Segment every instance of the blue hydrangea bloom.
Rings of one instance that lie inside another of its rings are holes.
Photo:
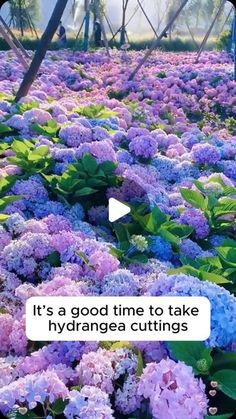
[[[157,236],[152,238],[152,241],[150,249],[154,254],[157,259],[165,261],[169,261],[172,259],[173,255],[172,247],[170,243],[166,240],[163,238],[159,236]]]
[[[198,278],[182,274],[169,276],[165,274],[160,274],[155,282],[151,287],[149,291],[151,295],[158,296],[162,295],[167,296],[202,296],[208,298],[211,304],[211,334],[209,338],[206,342],[210,347],[218,347],[226,349],[230,349],[235,340],[236,332],[236,298],[223,288],[213,283],[206,281],[200,281]]]

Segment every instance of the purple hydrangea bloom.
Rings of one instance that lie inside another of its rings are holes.
[[[141,377],[138,389],[138,394],[149,400],[150,404],[150,409],[153,419],[164,419],[173,417],[173,411],[176,417],[183,418],[189,418],[202,419],[207,412],[208,401],[205,392],[205,387],[202,381],[194,377],[194,375],[191,367],[187,366],[182,362],[177,363],[169,359],[163,360],[159,363],[151,363],[147,365]]]
[[[180,219],[180,223],[192,226],[195,230],[197,239],[202,239],[206,238],[209,234],[210,232],[210,228],[207,219],[202,211],[198,209],[192,208],[190,208],[181,214]]]
[[[218,148],[210,144],[204,143],[205,144],[201,143],[193,146],[192,151],[192,155],[193,159],[197,164],[202,165],[207,164],[211,165],[212,164],[216,164],[221,158],[221,154]]]
[[[157,152],[158,150],[158,145],[156,141],[152,136],[148,135],[142,135],[140,136],[135,137],[130,141],[129,148],[130,152],[134,153],[136,157],[149,158],[153,158]]]
[[[109,274],[104,277],[102,282],[101,291],[102,295],[113,296],[134,296],[138,295],[138,290],[137,281],[132,273],[125,269],[121,269]]]

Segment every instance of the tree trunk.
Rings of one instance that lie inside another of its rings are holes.
[[[20,25],[21,37],[25,36],[24,35],[23,19],[22,12],[22,0],[20,0],[18,1],[19,7],[19,23]]]
[[[120,46],[124,45],[125,44],[126,24],[126,14],[128,3],[129,0],[123,0],[122,13],[122,24],[121,29],[120,42]]]
[[[85,0],[85,25],[84,42],[84,51],[88,51],[89,47],[89,36],[90,18],[90,0]]]
[[[66,7],[68,0],[57,0],[55,7],[49,22],[45,31],[43,34],[38,47],[31,64],[29,69],[25,75],[21,85],[17,94],[15,100],[18,101],[23,97],[27,95],[37,75],[42,62],[46,54],[47,50],[58,27],[63,13]]]
[[[102,34],[103,34],[103,38],[104,42],[108,57],[110,58],[109,46],[108,43],[106,33],[103,22],[103,20],[100,9],[100,0],[94,0],[95,13],[101,26]]]

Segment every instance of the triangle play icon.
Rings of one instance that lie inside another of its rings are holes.
[[[109,220],[110,222],[114,222],[118,220],[131,212],[131,210],[129,206],[121,202],[114,198],[110,198],[109,201]]]

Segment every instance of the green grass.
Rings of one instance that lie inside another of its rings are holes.
[[[176,37],[171,40],[167,39],[163,39],[160,44],[160,49],[164,51],[180,52],[193,51],[197,50],[196,46],[192,40],[187,38],[180,38]],[[137,51],[145,49],[150,47],[152,40],[136,40],[130,42],[131,47],[130,49]],[[21,39],[19,38],[26,50],[34,50],[37,48],[39,40],[33,39],[25,38]],[[68,38],[68,48],[72,49],[76,47],[77,51],[83,50],[83,39],[79,38],[75,46],[75,38]],[[205,49],[210,51],[216,47],[216,41],[213,37],[208,43]],[[0,50],[8,50],[10,49],[8,45],[4,39],[0,38]],[[49,50],[57,50],[58,46],[56,41],[53,41],[50,46]],[[112,46],[119,47],[119,42],[113,42]],[[199,45],[201,40],[198,40]],[[93,46],[91,44],[91,49]]]

